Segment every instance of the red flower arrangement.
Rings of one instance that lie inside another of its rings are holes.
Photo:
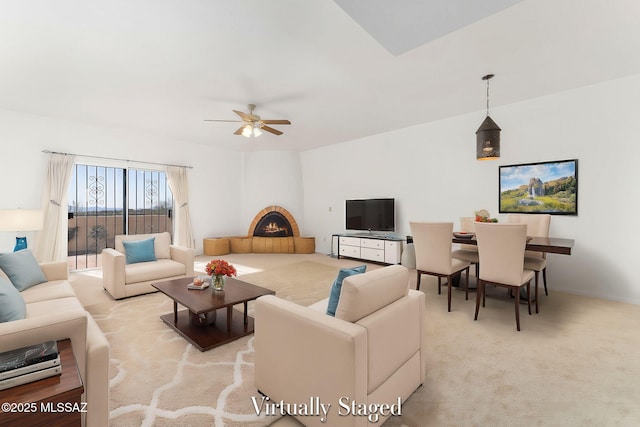
[[[206,264],[206,273],[211,276],[237,276],[237,271],[235,267],[224,260],[219,259],[217,260],[212,260]]]

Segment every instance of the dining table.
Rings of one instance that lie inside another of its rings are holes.
[[[575,242],[574,239],[551,237],[528,236],[525,250],[566,255],[571,255],[573,246]],[[471,245],[477,245],[477,241],[474,233],[470,232],[454,232],[452,238],[452,243]],[[459,273],[452,278],[452,285],[455,287],[459,287],[460,277]],[[477,286],[469,284],[469,290],[475,290]]]
[[[571,255],[572,250],[574,243],[574,239],[559,238],[551,237],[546,237],[528,236],[525,249],[529,251],[533,251],[551,253],[567,255]],[[455,232],[452,239],[452,243],[472,245],[477,245],[477,241],[473,233],[466,233],[471,237],[459,237],[455,235],[456,233],[460,236],[462,232]]]

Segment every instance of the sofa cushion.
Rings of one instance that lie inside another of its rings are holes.
[[[52,313],[59,313],[76,311],[83,312],[85,311],[80,302],[76,297],[70,297],[68,298],[63,298],[52,300],[46,300],[30,303],[26,305],[26,317],[31,318],[41,316],[51,316]]]
[[[334,281],[330,293],[329,300],[326,312],[327,315],[335,316],[336,309],[338,304],[342,287],[343,281],[345,278],[356,274],[360,274],[364,273],[366,269],[366,265],[349,268],[345,268],[340,270],[337,277]]]
[[[47,280],[37,261],[29,249],[24,249],[16,252],[0,254],[0,267],[9,278],[13,285],[20,291],[40,283],[46,282]]]
[[[408,268],[400,265],[393,265],[365,273],[351,276],[344,279],[341,293],[337,308],[335,317],[351,322],[355,322],[408,294],[409,286]]]
[[[19,291],[14,287],[12,283],[4,279],[0,279],[0,323],[24,319],[26,315],[26,305],[24,300]]]
[[[75,297],[76,295],[70,283],[66,280],[56,280],[42,283],[36,286],[31,287],[21,292],[21,294],[26,304],[40,301],[71,297]]]
[[[155,237],[147,239],[132,241],[122,241],[125,251],[125,260],[126,264],[131,264],[143,262],[155,261],[157,260],[154,247]]]
[[[184,275],[186,273],[184,264],[168,259],[160,259],[154,262],[146,262],[127,265],[125,269],[125,284],[130,284],[170,278],[176,276]]]
[[[155,236],[154,247],[155,255],[157,259],[170,259],[171,257],[170,249],[171,243],[171,236],[169,232],[163,232],[161,233],[142,234],[132,235],[115,235],[115,250],[121,253],[125,253],[123,242],[126,241],[133,241],[144,240]]]

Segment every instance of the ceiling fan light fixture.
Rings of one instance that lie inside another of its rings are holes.
[[[242,136],[247,137],[247,138],[252,136],[252,129],[250,124],[248,124],[244,126],[242,132]]]
[[[254,136],[252,137],[257,137],[261,135],[263,133],[259,128],[256,123],[247,123],[243,128],[241,135],[246,137],[248,138]]]

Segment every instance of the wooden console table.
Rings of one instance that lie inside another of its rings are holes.
[[[81,396],[84,390],[81,378],[78,371],[70,340],[66,339],[57,342],[58,350],[60,354],[62,370],[61,374],[47,378],[0,391],[0,402],[4,405],[0,414],[0,425],[14,426],[50,426],[55,427],[70,426],[81,426],[82,413],[88,410],[81,401]]]

